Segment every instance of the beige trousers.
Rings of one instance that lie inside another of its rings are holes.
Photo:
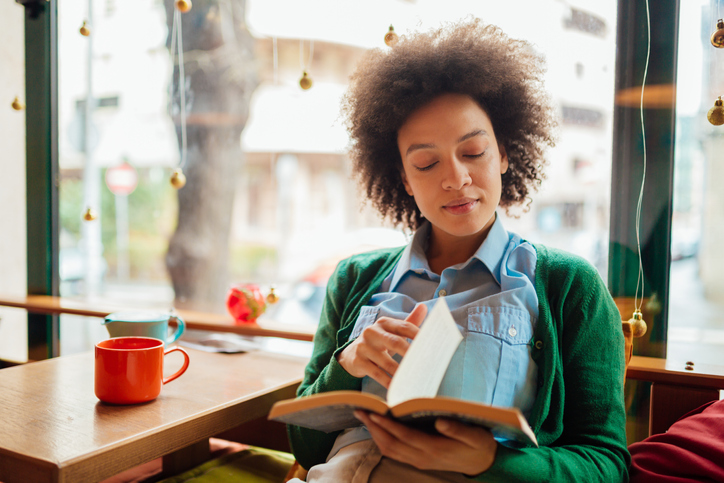
[[[306,481],[310,483],[397,483],[404,482],[427,483],[469,483],[469,479],[458,473],[439,471],[423,471],[392,459],[383,457],[373,440],[364,440],[344,447],[332,458],[326,463],[314,466],[310,469]],[[291,482],[302,480],[291,480]]]

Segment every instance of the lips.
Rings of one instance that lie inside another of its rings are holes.
[[[444,205],[443,209],[452,214],[457,215],[464,214],[468,213],[473,210],[478,202],[477,199],[470,198],[462,198],[451,201]]]

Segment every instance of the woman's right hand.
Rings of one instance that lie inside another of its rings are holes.
[[[427,313],[427,307],[423,304],[418,304],[404,321],[387,317],[381,317],[373,324],[363,330],[359,337],[342,351],[338,356],[338,363],[350,374],[359,378],[369,376],[386,388],[388,388],[392,377],[396,371],[399,364],[391,356],[396,353],[404,356],[409,346],[407,339],[414,339]]]

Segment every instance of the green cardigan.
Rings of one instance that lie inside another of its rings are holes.
[[[594,268],[582,258],[552,248],[536,245],[537,257],[535,284],[539,302],[539,316],[531,344],[532,356],[538,367],[538,393],[528,420],[541,446],[517,449],[499,445],[493,467],[474,478],[479,481],[524,482],[603,482],[610,483],[628,481],[629,455],[626,444],[624,394],[624,343],[620,315],[604,283]],[[361,379],[352,376],[339,365],[336,355],[350,343],[349,337],[362,306],[366,304],[396,264],[404,247],[356,255],[341,262],[328,283],[327,293],[315,339],[314,351],[297,394],[303,396],[335,390],[361,390]],[[287,426],[293,453],[301,465],[307,469],[325,461],[339,432],[328,434],[295,426]]]

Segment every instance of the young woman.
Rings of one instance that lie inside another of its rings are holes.
[[[626,448],[623,388],[624,346],[620,316],[598,272],[582,259],[560,251],[530,243],[505,230],[495,211],[525,202],[530,190],[541,181],[544,149],[553,143],[553,112],[542,84],[542,60],[528,43],[509,39],[497,28],[475,20],[400,39],[394,49],[371,51],[354,73],[344,106],[353,142],[354,169],[374,206],[386,217],[415,231],[409,246],[357,255],[340,263],[329,282],[313,354],[297,396],[342,389],[368,391],[383,395],[427,311],[440,297],[444,297],[464,338],[452,359],[438,394],[502,406],[516,406],[525,414],[541,446],[535,448],[495,439],[487,430],[438,419],[435,435],[421,432],[382,417],[357,412],[363,426],[340,433],[327,434],[292,426],[288,428],[293,451],[301,466],[310,469],[307,481],[504,481],[607,482],[626,481],[630,457]]]

